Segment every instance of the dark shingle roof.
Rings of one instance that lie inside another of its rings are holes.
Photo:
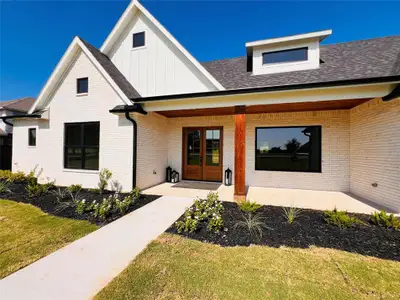
[[[116,67],[108,57],[95,47],[90,44],[81,38],[79,38],[89,50],[100,64],[123,92],[129,99],[141,98],[140,94],[136,90],[128,81],[125,77]]]
[[[24,98],[20,98],[12,100],[1,102],[0,103],[0,109],[6,109],[14,111],[23,112],[27,112],[35,101],[35,98],[31,97],[22,97]]]
[[[242,57],[205,62],[201,64],[227,89],[237,89],[257,87],[282,86],[289,85],[311,83],[335,81],[384,77],[400,75],[400,36],[387,37],[321,46],[320,51],[320,57],[323,62],[318,69],[262,75],[252,75],[252,73],[247,71],[246,57]]]

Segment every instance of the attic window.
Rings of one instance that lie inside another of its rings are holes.
[[[263,65],[270,64],[283,63],[294,62],[307,61],[308,59],[308,47],[304,47],[302,48],[290,49],[270,52],[266,52],[262,54],[263,61]]]
[[[145,46],[145,32],[140,32],[138,33],[134,33],[133,36],[133,48],[141,47]]]
[[[88,79],[87,77],[85,78],[78,78],[77,81],[77,94],[87,94],[88,92]]]

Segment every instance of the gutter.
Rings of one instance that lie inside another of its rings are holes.
[[[217,96],[235,95],[244,94],[259,93],[264,92],[285,91],[309,89],[319,88],[336,87],[359,85],[374,84],[396,82],[400,81],[400,75],[394,76],[372,78],[368,78],[349,80],[344,80],[325,82],[310,83],[278,86],[260,87],[214,91],[182,94],[175,94],[137,98],[130,98],[137,103],[144,103],[153,101],[172,100]]]
[[[139,113],[143,115],[147,115],[147,113],[142,107],[140,104],[135,104],[131,105],[124,105],[116,106],[108,112],[113,113],[125,113],[125,118],[130,121],[133,125],[133,148],[132,171],[132,189],[136,188],[137,168],[137,122],[130,116],[130,112],[134,112]]]
[[[383,97],[382,98],[383,101],[389,101],[394,99],[400,97],[400,84],[396,86],[392,91],[392,92],[387,95]]]
[[[7,121],[7,120],[11,119],[28,118],[41,118],[41,114],[28,114],[26,115],[18,115],[8,116],[0,117],[1,120],[6,124],[12,127],[14,126],[14,124]]]

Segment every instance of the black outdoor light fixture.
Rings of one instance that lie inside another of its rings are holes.
[[[172,183],[176,183],[179,182],[179,173],[177,171],[173,170],[171,174],[171,181]]]
[[[172,169],[169,165],[166,169],[166,182],[171,182],[172,180]]]
[[[225,170],[225,176],[224,180],[225,178],[224,183],[227,187],[228,186],[232,185],[232,170],[231,172],[230,168],[229,168]]]

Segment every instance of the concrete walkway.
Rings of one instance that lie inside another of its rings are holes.
[[[90,299],[105,286],[116,276],[125,269],[128,265],[146,246],[150,242],[167,229],[192,203],[192,198],[184,198],[163,196],[149,204],[90,234],[16,272],[0,281],[0,299],[4,300],[31,299],[50,300],[59,299],[77,300],[84,299]]]

